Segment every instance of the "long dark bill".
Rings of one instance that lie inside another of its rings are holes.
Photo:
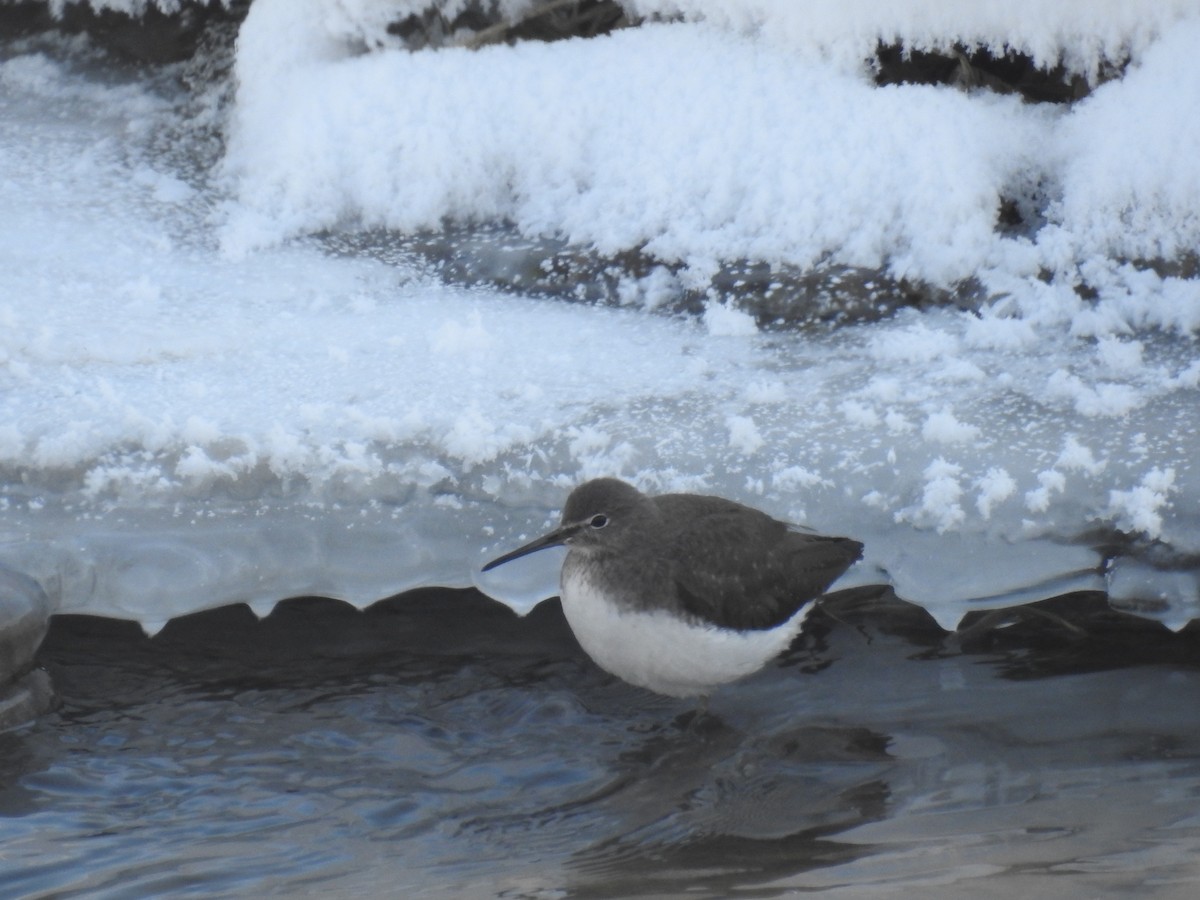
[[[579,530],[580,525],[571,525],[558,528],[520,547],[489,562],[481,568],[485,572],[518,558],[546,548],[563,545],[573,534]]]

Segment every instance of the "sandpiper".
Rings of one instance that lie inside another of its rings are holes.
[[[599,478],[582,483],[567,498],[560,527],[486,564],[485,571],[544,548],[563,545],[569,549],[559,579],[564,614],[583,649],[605,670],[633,684],[674,697],[706,696],[713,688],[756,672],[791,644],[816,599],[861,556],[862,544],[849,538],[821,536],[781,522],[760,511],[723,498],[694,494],[647,495],[617,478]]]

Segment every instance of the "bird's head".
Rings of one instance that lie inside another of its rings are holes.
[[[647,513],[654,510],[647,497],[630,484],[614,478],[597,478],[581,484],[569,496],[563,510],[560,527],[486,564],[483,568],[485,572],[515,559],[546,548],[564,545],[584,553],[591,553],[607,548],[616,548],[631,539],[638,524]]]

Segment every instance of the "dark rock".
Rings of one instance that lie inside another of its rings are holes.
[[[320,240],[334,255],[369,256],[388,262],[410,261],[413,254],[428,262],[447,283],[485,286],[576,302],[616,306],[642,304],[660,313],[700,315],[710,301],[730,303],[754,318],[761,329],[774,330],[883,319],[904,308],[956,307],[976,310],[985,299],[982,286],[972,280],[945,287],[893,277],[880,269],[857,268],[828,263],[809,269],[741,260],[725,263],[705,285],[684,287],[677,277],[683,268],[632,249],[610,257],[560,238],[521,235],[512,224],[464,223],[408,234],[379,229],[324,233]],[[638,297],[639,282],[659,270],[669,284],[658,298]]]
[[[0,733],[31,724],[40,716],[52,709],[56,704],[52,681],[44,669],[35,669],[18,679],[0,687]]]
[[[545,42],[575,37],[593,37],[630,24],[621,6],[614,0],[544,0],[532,6],[514,20],[505,18],[495,4],[479,0],[462,9],[453,19],[446,18],[440,11],[431,8],[419,14],[410,15],[389,25],[387,32],[401,38],[408,49],[413,50],[459,44],[477,48],[488,44],[533,40]]]
[[[117,54],[142,63],[161,64],[181,61],[192,57],[208,27],[215,22],[240,21],[248,10],[250,0],[236,0],[228,5],[218,0],[193,0],[183,3],[178,12],[166,13],[152,3],[148,3],[141,15],[134,16],[108,9],[98,11],[86,2],[69,3],[59,17],[54,17],[45,2],[0,3],[0,37],[22,36],[56,29],[71,34],[86,33],[101,46]]]
[[[0,2],[0,38],[22,37],[55,28],[55,22],[46,3],[39,0],[25,0],[25,2],[9,3]]]
[[[985,88],[1000,93],[1015,93],[1032,102],[1070,103],[1086,97],[1098,84],[1121,76],[1128,60],[1106,66],[1098,74],[1097,83],[1091,83],[1083,75],[1069,71],[1061,64],[1050,69],[1039,68],[1027,54],[1012,51],[997,57],[987,48],[958,45],[944,52],[912,50],[899,44],[880,44],[875,57],[875,80],[878,85],[901,84],[927,84],[956,85],[966,89]]]

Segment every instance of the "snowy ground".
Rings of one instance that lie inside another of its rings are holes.
[[[973,605],[1002,605],[1090,586],[1178,627],[1199,614],[1200,382],[1200,283],[1127,264],[1125,258],[1185,260],[1200,244],[1200,119],[1179,110],[1200,108],[1200,12],[1191,4],[1111,4],[1063,29],[1058,12],[1016,16],[1006,31],[983,12],[969,22],[944,3],[906,4],[882,28],[926,46],[979,32],[1090,72],[1108,55],[1133,54],[1129,71],[1068,111],[944,87],[874,87],[862,65],[861,4],[822,5],[821,28],[803,40],[786,3],[664,3],[708,21],[656,25],[589,42],[409,54],[386,46],[377,2],[257,0],[242,30],[227,153],[211,159],[201,135],[221,118],[159,77],[111,65],[78,42],[12,45],[0,53],[0,563],[34,578],[50,608],[133,618],[153,629],[178,614],[244,599],[262,613],[283,597],[315,593],[366,603],[412,585],[472,583],[481,560],[548,525],[571,484],[595,474],[620,474],[651,490],[711,490],[867,543],[867,557],[850,582],[890,581],[950,627]],[[714,304],[698,322],[654,314],[652,284],[625,310],[566,305],[545,299],[447,287],[420,266],[332,256],[312,234],[334,226],[430,227],[445,219],[508,219],[527,232],[564,236],[607,253],[635,249],[684,266],[683,277],[701,285],[724,260],[845,263],[944,285],[975,276],[993,296],[980,314],[935,310],[837,330],[760,334],[743,310]],[[553,555],[478,583],[521,610],[555,589]],[[1001,197],[1036,205],[1040,227],[1020,237],[996,228]],[[37,591],[10,587],[0,603],[21,611]]]

